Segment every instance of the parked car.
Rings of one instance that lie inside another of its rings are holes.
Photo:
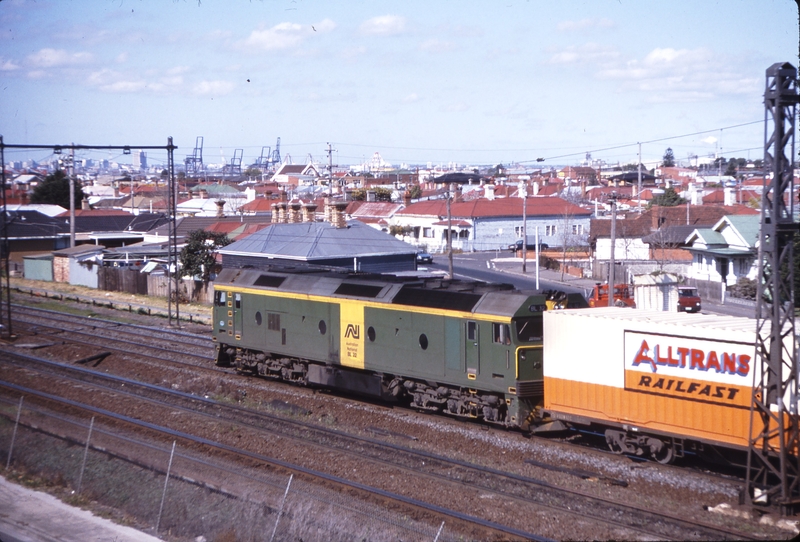
[[[508,246],[508,249],[513,252],[521,250],[523,242],[521,238],[514,243]],[[526,245],[526,250],[536,250],[536,243],[530,243]],[[549,248],[547,244],[539,242],[539,251],[545,250]]]
[[[678,312],[699,312],[701,309],[701,300],[698,293],[697,288],[694,287],[678,286]]]
[[[423,263],[433,263],[433,259],[431,254],[425,252],[421,252],[416,254],[416,261],[418,264]]]

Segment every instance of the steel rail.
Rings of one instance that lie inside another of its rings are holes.
[[[551,539],[446,508],[370,486],[261,454],[244,450],[219,442],[130,417],[107,410],[25,387],[2,381],[0,385],[26,395],[34,396],[66,406],[79,409],[96,415],[166,435],[171,438],[178,439],[265,463],[308,476],[375,495],[428,511],[510,535],[529,540],[544,542],[553,542]]]
[[[746,539],[747,536],[737,531],[732,531],[716,526],[689,521],[679,517],[587,494],[581,491],[565,489],[544,481],[524,476],[475,465],[465,461],[457,460],[372,439],[350,435],[336,430],[325,428],[294,420],[288,420],[264,413],[255,413],[251,410],[231,405],[222,405],[212,400],[181,392],[77,367],[67,367],[59,363],[19,354],[31,361],[37,361],[45,365],[85,374],[91,377],[123,383],[127,386],[126,390],[111,389],[116,392],[130,394],[139,398],[143,396],[131,393],[131,388],[140,387],[163,394],[181,397],[196,402],[200,402],[218,409],[231,410],[238,422],[260,430],[268,430],[262,427],[255,427],[252,422],[241,421],[241,417],[250,417],[265,418],[300,427],[307,430],[342,438],[363,445],[378,446],[431,462],[438,462],[475,471],[482,475],[487,474],[562,494],[561,499],[569,497],[587,500],[585,508],[591,510],[590,502],[596,502],[650,518],[655,517],[657,521],[670,521],[677,527],[692,529],[702,529],[715,539],[721,536]],[[635,523],[610,520],[605,517],[565,509],[557,504],[533,503],[538,505],[596,520],[615,526],[651,535],[656,534],[663,537],[664,533],[655,533],[651,530],[639,528]],[[449,483],[460,483],[472,489],[476,488],[494,492],[505,498],[520,499],[521,495],[515,495],[477,483],[469,483],[447,478],[440,474],[428,473],[419,473],[428,476],[445,478]],[[194,413],[213,417],[217,420],[219,415],[187,409]],[[396,463],[389,463],[394,468],[410,468]],[[286,438],[299,438],[289,435],[282,435]],[[370,461],[382,461],[371,456]],[[348,452],[352,453],[348,446]]]

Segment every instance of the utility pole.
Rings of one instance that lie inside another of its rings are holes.
[[[642,174],[641,151],[641,144],[639,141],[638,146],[638,178],[637,191],[638,203],[637,207],[638,207],[640,213],[641,213],[642,207],[641,203],[642,199]]]
[[[612,192],[609,197],[609,201],[611,206],[611,227],[610,238],[611,242],[608,277],[608,306],[614,306],[614,302],[615,270],[615,255],[616,233],[616,212],[617,196],[616,192]]]
[[[520,194],[523,200],[523,219],[522,224],[523,232],[522,238],[523,242],[522,251],[522,270],[523,274],[526,273],[527,255],[527,218],[526,214],[527,200],[527,186],[525,181],[520,181],[518,186]],[[538,256],[538,242],[536,250]]]
[[[70,238],[70,248],[75,247],[76,243],[75,222],[75,205],[74,198],[75,200],[74,171],[74,142],[70,149],[69,179],[69,200]]]
[[[452,281],[454,278],[453,259],[452,248],[452,226],[451,205],[453,189],[453,184],[450,184],[448,189],[447,198],[447,217],[448,223],[447,240],[449,275]]]
[[[333,184],[333,180],[332,171],[333,167],[332,160],[332,153],[334,150],[328,141],[326,152],[328,156],[328,164],[326,168],[327,170],[328,185],[332,191]],[[346,192],[344,184],[342,180],[341,189],[344,195],[345,200],[346,202]]]

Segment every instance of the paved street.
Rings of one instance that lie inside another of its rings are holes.
[[[560,290],[572,293],[580,293],[587,297],[596,283],[593,279],[578,278],[567,275],[562,276],[561,272],[542,269],[538,270],[538,289],[537,285],[537,272],[534,258],[528,259],[525,272],[523,274],[521,258],[515,258],[509,251],[495,250],[497,251],[454,254],[453,259],[454,272],[457,278],[479,280],[489,282],[501,282],[513,284],[517,289]],[[751,318],[755,317],[755,304],[729,302],[720,304],[703,300],[701,314],[720,314]],[[433,264],[426,266],[430,269],[448,271],[447,254],[435,254]]]

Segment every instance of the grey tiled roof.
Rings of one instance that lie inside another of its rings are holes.
[[[291,224],[274,224],[219,250],[220,254],[274,257],[304,261],[333,258],[409,254],[416,253],[416,248],[389,235],[356,221],[349,221],[346,228],[337,228],[326,222],[311,222]]]

